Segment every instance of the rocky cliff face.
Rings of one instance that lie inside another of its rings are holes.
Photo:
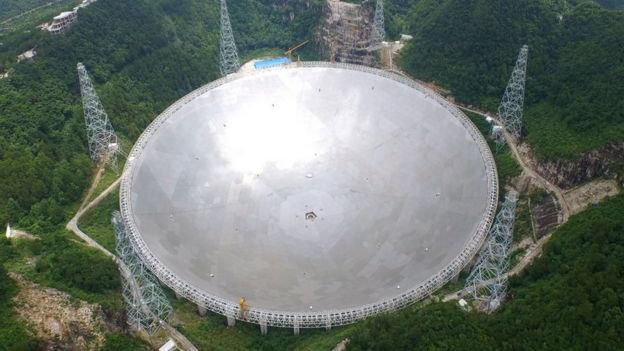
[[[324,52],[324,56],[331,61],[358,64],[362,65],[375,66],[375,56],[367,49],[369,45],[368,41],[372,28],[373,8],[367,4],[360,5],[333,0],[328,0],[323,9],[324,18],[322,28],[319,34],[319,38],[320,46]]]
[[[106,332],[120,332],[125,325],[122,314],[104,312],[100,305],[78,300],[65,293],[55,289],[42,287],[25,279],[19,275],[11,273],[12,278],[20,285],[20,292],[14,299],[18,316],[30,326],[41,340],[38,350],[98,350],[104,345]]]
[[[574,160],[557,160],[533,161],[535,169],[540,174],[551,182],[564,189],[570,188],[602,176],[622,178],[624,175],[616,173],[620,172],[615,168],[624,164],[624,143],[616,143],[586,153]],[[528,150],[525,146],[522,151],[527,154]]]

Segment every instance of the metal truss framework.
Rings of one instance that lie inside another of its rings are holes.
[[[384,77],[409,86],[423,93],[428,98],[432,99],[453,114],[469,133],[475,141],[484,160],[488,184],[488,197],[484,214],[471,239],[462,250],[447,266],[425,281],[403,293],[371,304],[342,309],[313,312],[288,312],[249,308],[245,321],[265,326],[301,328],[328,328],[335,326],[350,324],[362,319],[382,313],[396,310],[428,297],[459,274],[464,267],[469,263],[482,245],[495,215],[498,196],[498,178],[494,160],[487,143],[480,132],[468,118],[455,106],[436,93],[409,79],[390,72],[358,65],[323,62],[298,62],[300,63],[267,69],[284,69],[306,67],[319,67],[356,70]],[[237,301],[230,301],[207,293],[180,279],[158,260],[143,240],[133,220],[129,189],[134,170],[134,164],[150,138],[166,121],[173,113],[198,96],[210,90],[234,80],[260,72],[249,71],[232,74],[212,82],[190,93],[168,108],[150,124],[134,145],[126,163],[121,184],[120,197],[121,210],[129,238],[144,264],[165,284],[181,296],[195,303],[200,307],[225,316],[232,320],[241,318]]]
[[[502,303],[505,298],[507,285],[507,273],[509,269],[509,256],[513,233],[513,228],[517,198],[517,193],[512,191],[507,195],[497,216],[495,222],[491,228],[486,242],[482,248],[477,261],[466,282],[464,290],[470,293],[472,297],[480,307],[489,312],[494,311]]]
[[[369,45],[372,49],[380,46],[385,38],[385,32],[383,4],[383,0],[376,0],[376,6],[374,16],[374,22],[369,41]]]
[[[226,0],[221,0],[220,29],[220,69],[222,77],[235,72],[240,68],[240,64],[229,16]]]
[[[512,74],[505,91],[498,109],[498,114],[501,121],[509,132],[518,140],[521,135],[525,87],[528,52],[528,46],[524,45],[521,49]]]
[[[144,330],[151,336],[161,327],[161,320],[165,320],[172,314],[172,308],[169,302],[166,298],[157,278],[149,271],[135,252],[131,242],[127,234],[126,228],[119,212],[115,211],[112,216],[111,221],[116,232],[117,245],[116,249],[118,257],[124,265],[120,268],[123,274],[122,285],[122,293],[127,309],[128,324]]]
[[[493,123],[491,130],[490,138],[495,142],[495,145],[497,150],[501,150],[502,148],[506,143],[506,141],[504,133],[504,127],[494,124]]]
[[[85,67],[82,63],[78,63],[77,68],[83,105],[90,155],[91,159],[97,162],[103,162],[109,166],[117,173],[118,167],[117,156],[123,152],[121,146],[108,117],[94,88],[91,80]]]

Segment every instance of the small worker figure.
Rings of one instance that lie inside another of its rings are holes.
[[[239,308],[240,317],[246,320],[248,319],[248,315],[249,307],[246,301],[245,297],[241,297],[239,301]]]

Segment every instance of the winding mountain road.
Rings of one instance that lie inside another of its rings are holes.
[[[115,255],[109,251],[90,237],[79,228],[78,223],[79,219],[87,212],[96,206],[112,192],[120,186],[122,176],[117,179],[106,189],[90,202],[86,203],[97,184],[101,178],[101,172],[99,169],[94,178],[89,192],[80,208],[73,218],[67,223],[66,228],[78,236],[90,246],[95,248],[111,258],[118,266],[123,277],[129,284],[134,297],[138,296],[142,301],[142,295],[138,284],[131,273],[128,267]],[[183,335],[165,321],[160,320],[160,324],[166,331],[169,337],[174,340],[179,348],[188,351],[197,351],[197,348]],[[154,315],[144,302],[141,307],[146,314]],[[159,319],[155,315],[154,319]]]

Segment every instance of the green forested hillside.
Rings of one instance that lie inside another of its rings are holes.
[[[461,311],[455,303],[435,304],[420,309],[412,307],[393,314],[372,319],[356,326],[349,350],[586,350],[621,350],[624,342],[624,275],[624,197],[620,196],[609,200],[574,217],[554,233],[552,239],[545,247],[543,255],[521,276],[512,279],[510,289],[513,299],[493,315]]]
[[[520,47],[525,43],[530,46],[528,71],[525,122],[527,139],[538,156],[547,158],[572,157],[582,152],[613,142],[624,140],[624,85],[620,83],[624,77],[624,11],[607,10],[594,3],[585,1],[576,6],[563,1],[523,0],[424,0],[414,1],[398,0],[407,11],[391,8],[395,16],[391,22],[414,35],[414,39],[402,52],[402,65],[409,73],[447,88],[461,101],[491,110],[495,110],[511,72]]]

